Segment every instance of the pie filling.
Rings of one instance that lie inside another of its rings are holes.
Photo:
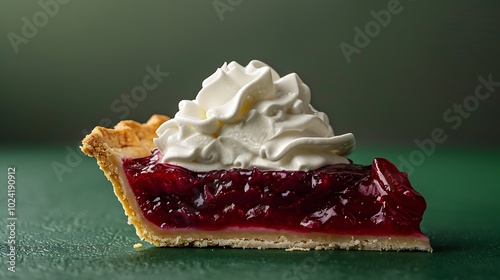
[[[259,228],[300,232],[313,232],[337,234],[351,234],[385,236],[424,236],[420,230],[420,224],[426,205],[424,198],[412,188],[406,173],[400,171],[386,159],[376,159],[368,166],[353,164],[337,164],[310,171],[264,171],[256,169],[237,169],[196,172],[177,166],[160,162],[161,154],[156,148],[149,157],[135,159],[123,158],[123,168],[143,216],[151,223],[164,230],[181,229],[192,229],[213,231],[234,228]]]

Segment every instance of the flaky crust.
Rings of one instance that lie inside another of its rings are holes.
[[[90,134],[83,139],[81,149],[85,154],[91,157],[95,157],[98,161],[111,153],[113,156],[118,154],[124,157],[136,158],[148,156],[155,146],[153,140],[156,136],[156,130],[161,124],[169,119],[166,115],[153,115],[146,123],[142,124],[129,120],[125,120],[120,122],[112,129],[105,128],[100,126],[95,127]]]
[[[153,115],[146,123],[142,124],[130,120],[122,121],[112,129],[98,126],[88,135],[83,139],[81,149],[86,155],[96,158],[99,166],[113,186],[115,193],[122,205],[128,218],[129,224],[134,225],[137,234],[140,238],[160,247],[190,247],[225,246],[239,248],[278,248],[290,250],[329,249],[388,250],[405,250],[432,251],[427,236],[380,236],[313,233],[301,233],[263,229],[252,229],[248,230],[228,229],[217,231],[187,230],[162,230],[145,219],[140,210],[123,171],[122,162],[123,158],[138,158],[148,156],[155,147],[153,140],[156,136],[156,131],[159,126],[170,118],[162,115]]]
[[[122,158],[138,158],[150,155],[151,151],[155,146],[153,140],[156,136],[156,130],[161,124],[169,119],[166,115],[153,115],[146,123],[142,124],[129,120],[125,120],[120,122],[112,129],[105,128],[100,126],[95,127],[90,134],[83,139],[81,148],[82,152],[91,157],[95,157],[100,168],[104,173],[108,180],[112,183],[115,194],[121,203],[128,218],[128,223],[134,225],[138,236],[151,242],[147,229],[143,226],[147,221],[143,219],[133,195],[130,190],[127,180],[122,167]]]

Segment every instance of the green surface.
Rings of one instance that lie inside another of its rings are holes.
[[[7,272],[6,253],[7,228],[3,225],[0,232],[2,259],[0,269],[0,279],[212,279],[439,279],[500,279],[500,226],[499,211],[500,181],[498,177],[500,151],[483,151],[439,149],[425,160],[410,176],[415,188],[425,196],[428,206],[422,226],[424,232],[429,235],[434,253],[401,252],[328,251],[288,252],[281,250],[249,250],[214,248],[203,249],[155,248],[143,242],[142,249],[132,249],[133,245],[139,241],[132,226],[127,225],[123,210],[112,192],[111,186],[96,165],[95,160],[82,156],[81,163],[76,161],[70,173],[65,173],[60,183],[51,166],[54,161],[64,163],[67,152],[64,146],[39,148],[5,147],[0,148],[0,183],[0,219],[5,226],[7,212],[6,197],[7,166],[16,166],[17,256],[16,273]],[[352,157],[357,162],[368,163],[372,157],[383,156],[397,163],[399,154],[407,158],[412,149],[394,148],[366,147],[355,152]]]

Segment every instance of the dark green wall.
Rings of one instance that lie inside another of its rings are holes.
[[[329,115],[337,133],[354,132],[359,144],[394,143],[413,146],[414,140],[431,137],[433,129],[440,128],[447,137],[445,145],[497,144],[500,140],[499,122],[500,86],[491,94],[480,91],[481,100],[474,96],[479,75],[500,82],[500,1],[444,1],[402,0],[393,10],[391,21],[372,38],[368,45],[351,55],[349,64],[338,46],[343,42],[354,46],[355,27],[365,28],[375,18],[371,14],[396,3],[392,1],[281,1],[219,0],[214,3],[222,7],[226,2],[234,6],[219,17],[213,1],[72,1],[58,5],[58,10],[45,19],[43,9],[37,1],[0,1],[0,92],[1,96],[0,127],[1,142],[76,142],[82,138],[82,130],[90,130],[102,120],[116,123],[121,117],[145,121],[152,113],[175,114],[180,99],[193,99],[201,86],[201,82],[225,61],[237,60],[242,65],[255,58],[272,65],[281,75],[296,71],[313,91],[313,106]],[[149,91],[146,98],[128,112],[119,98],[143,82],[147,66],[171,73],[156,88]],[[40,26],[36,32],[19,44],[17,55],[11,41],[16,36],[23,36],[23,16],[32,24],[36,19]],[[465,99],[471,112],[458,112],[455,104],[461,104]]]

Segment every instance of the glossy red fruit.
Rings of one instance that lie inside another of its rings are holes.
[[[206,230],[216,230],[232,227],[252,227],[303,232],[317,232],[346,234],[405,235],[422,234],[419,227],[426,205],[424,198],[412,188],[406,173],[398,171],[394,165],[385,159],[375,159],[370,167],[353,164],[340,164],[332,165],[308,172],[298,171],[269,171],[237,169],[202,172],[194,172],[181,167],[159,162],[162,154],[156,149],[151,156],[138,159],[124,159],[123,166],[133,192],[145,218],[159,227],[166,229],[192,228]]]

